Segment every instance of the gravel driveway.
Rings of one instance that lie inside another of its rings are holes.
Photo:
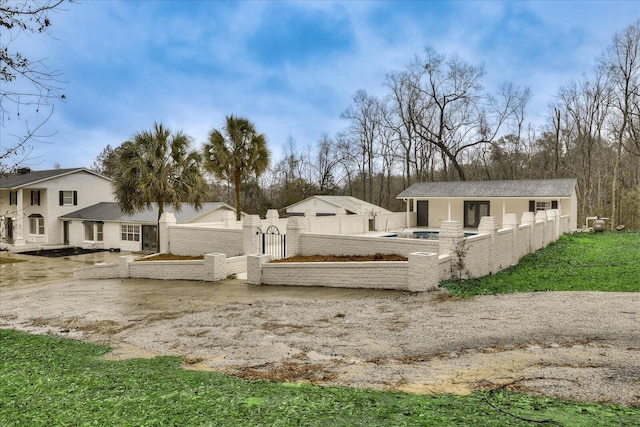
[[[458,299],[443,291],[416,294],[388,291],[252,286],[238,279],[212,283],[182,281],[126,280],[73,281],[72,269],[95,262],[114,260],[117,254],[103,253],[55,259],[11,255],[29,261],[0,266],[0,327],[39,333],[49,333],[112,346],[111,359],[165,355],[183,356],[187,368],[213,370],[246,377],[428,393],[467,393],[475,389],[502,387],[550,396],[640,406],[640,293],[552,292],[516,294]]]

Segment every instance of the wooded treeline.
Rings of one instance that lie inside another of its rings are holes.
[[[351,195],[393,210],[404,210],[404,204],[396,199],[396,195],[414,182],[448,180],[490,180],[576,177],[578,181],[579,218],[597,215],[610,218],[612,227],[623,223],[628,229],[640,229],[640,19],[612,38],[611,44],[595,59],[592,71],[562,86],[550,104],[547,117],[542,125],[532,125],[525,113],[531,94],[528,88],[505,82],[497,93],[490,93],[483,87],[484,67],[467,63],[456,55],[442,55],[429,48],[401,70],[389,72],[383,82],[387,93],[381,97],[369,95],[365,89],[353,94],[351,105],[340,115],[345,121],[345,128],[334,136],[324,135],[316,143],[298,147],[292,139],[288,141],[281,159],[273,163],[259,178],[247,178],[242,185],[242,204],[244,212],[263,214],[270,208],[282,208],[314,194],[336,194]],[[213,185],[213,199],[233,204],[234,190],[231,182],[215,181]]]

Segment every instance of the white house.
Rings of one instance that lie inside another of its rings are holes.
[[[524,212],[534,212],[550,209],[558,209],[561,215],[569,217],[568,227],[574,231],[577,227],[577,197],[576,190],[577,180],[573,178],[565,179],[549,179],[481,181],[435,182],[414,183],[396,197],[406,202],[406,222],[411,226],[439,228],[443,221],[461,221],[464,228],[477,228],[482,216],[492,216],[501,221],[505,213],[513,213],[520,215]]]
[[[115,200],[110,179],[90,170],[83,168],[34,171],[28,168],[21,168],[15,173],[0,176],[0,243],[16,246],[37,245],[63,245],[69,243],[69,229],[67,223],[59,221],[59,217],[76,210],[102,202]]]
[[[85,248],[106,249],[117,249],[125,251],[145,251],[156,252],[159,248],[157,239],[158,233],[158,208],[156,204],[150,209],[130,215],[123,213],[116,202],[103,202],[60,216],[59,220],[68,225],[69,233],[69,244]],[[183,204],[180,211],[172,211],[178,224],[208,223],[235,222],[235,209],[227,204],[218,202],[203,203],[202,209],[197,210],[190,204]]]
[[[329,216],[339,214],[346,214],[369,215],[370,219],[379,214],[387,214],[391,212],[381,207],[351,196],[323,195],[315,195],[293,204],[285,208],[285,214],[287,217],[296,216],[303,216],[309,212],[311,212],[317,216]]]

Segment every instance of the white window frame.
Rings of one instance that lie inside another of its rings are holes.
[[[139,225],[125,224],[121,224],[121,240],[124,241],[141,242],[141,226]]]
[[[545,211],[549,209],[551,209],[551,201],[535,201],[536,205],[536,212],[541,211]]]
[[[38,214],[33,215],[29,216],[29,231],[31,235],[37,235],[41,236],[45,234],[45,218]]]
[[[84,224],[85,239],[83,240],[90,242],[102,242],[104,238],[103,229],[103,223],[93,222],[88,222]]]
[[[63,191],[63,206],[75,205],[74,204],[74,191]]]

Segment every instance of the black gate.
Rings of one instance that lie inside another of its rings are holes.
[[[259,253],[271,255],[273,260],[287,257],[286,256],[286,234],[280,234],[279,228],[271,224],[264,233],[259,227],[257,232],[259,243]]]

